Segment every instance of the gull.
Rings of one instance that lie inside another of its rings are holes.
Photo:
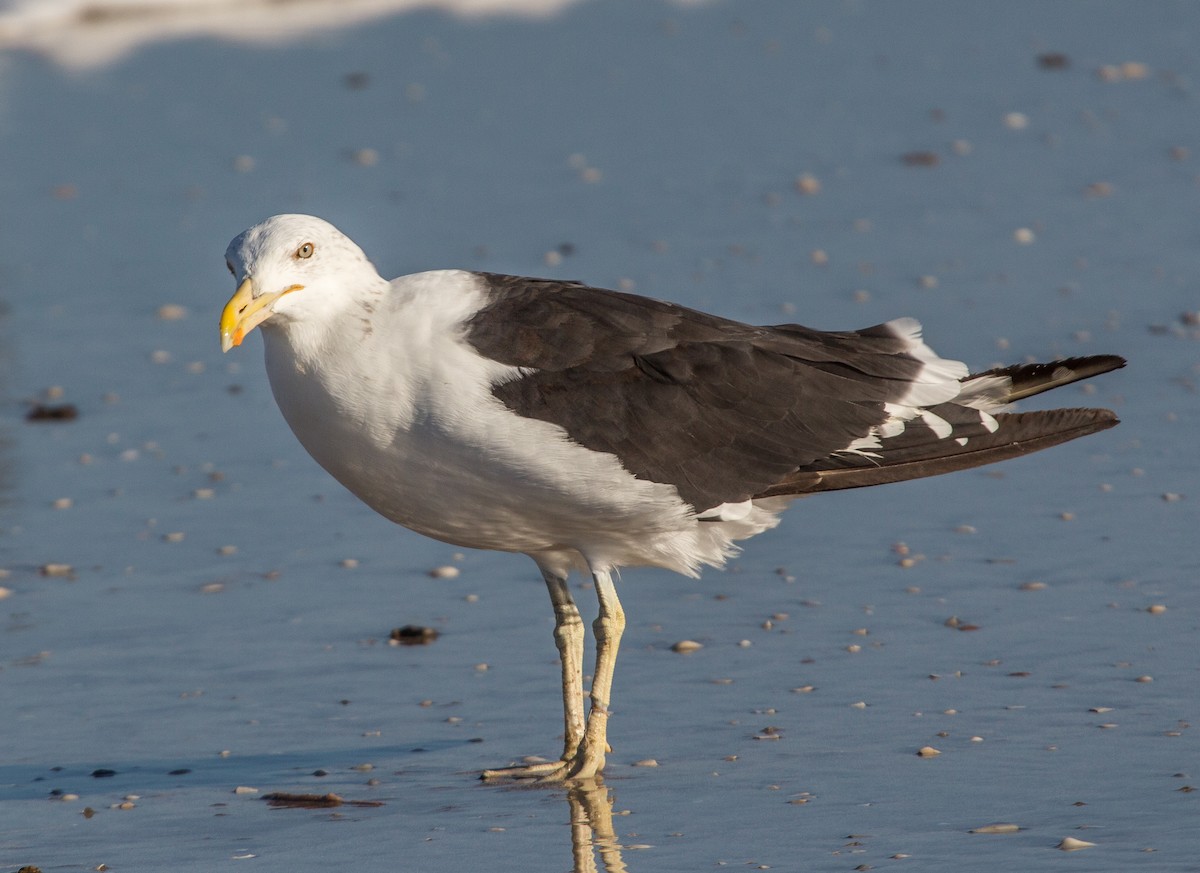
[[[225,253],[237,289],[220,316],[221,347],[227,352],[258,327],[264,340],[266,370],[277,405],[300,443],[323,468],[366,504],[398,525],[456,546],[527,554],[536,564],[549,591],[562,670],[564,749],[560,759],[484,771],[483,776],[567,781],[592,779],[605,767],[612,677],[625,618],[612,577],[620,567],[654,566],[696,577],[703,566],[719,567],[738,550],[736,543],[773,527],[790,501],[807,495],[919,478],[1012,458],[1112,427],[1118,418],[1106,408],[1005,412],[1014,401],[1125,365],[1118,356],[1101,355],[969,372],[965,364],[939,357],[923,342],[919,323],[909,317],[850,332],[825,332],[794,324],[752,326],[646,297],[567,282],[447,268],[385,280],[354,242],[322,218],[278,214],[236,236]],[[584,625],[567,584],[572,570],[590,575],[598,600],[595,665],[586,714],[583,681]]]

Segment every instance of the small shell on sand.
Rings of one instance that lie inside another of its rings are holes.
[[[1006,834],[1015,833],[1020,830],[1020,826],[1014,823],[995,823],[972,829],[968,833],[977,834]]]
[[[685,639],[677,642],[671,646],[671,650],[677,653],[686,654],[691,653],[703,648],[703,644],[692,640]]]
[[[1095,843],[1077,839],[1072,837],[1066,837],[1055,847],[1064,851],[1072,851],[1094,847]]]
[[[916,752],[917,756],[927,758],[935,757],[941,754],[941,751],[931,746],[924,746]]]
[[[814,176],[808,173],[805,173],[798,176],[795,181],[794,186],[798,194],[805,195],[815,195],[821,191],[821,182]]]

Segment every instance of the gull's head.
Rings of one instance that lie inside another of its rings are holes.
[[[222,348],[224,352],[237,345],[257,326],[269,320],[276,324],[317,319],[336,310],[357,291],[368,290],[381,281],[374,267],[356,244],[332,225],[318,217],[296,214],[274,216],[246,230],[231,241],[225,253],[227,266],[237,282],[237,290],[222,312],[220,322]]]

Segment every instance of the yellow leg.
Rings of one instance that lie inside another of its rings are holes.
[[[566,577],[543,569],[543,573],[555,612],[554,638],[560,655],[564,718],[564,749],[562,760],[567,762],[576,754],[584,735],[583,681],[584,627],[577,607],[570,594]]]
[[[609,571],[593,571],[593,577],[599,603],[599,614],[593,624],[596,647],[596,661],[590,697],[591,705],[585,725],[582,710],[582,674],[583,625],[563,577],[542,569],[556,614],[555,640],[559,650],[562,670],[565,733],[564,754],[561,760],[484,771],[481,778],[532,778],[550,781],[590,779],[603,770],[608,749],[606,737],[611,689],[619,645],[625,625],[625,617]]]
[[[606,738],[611,690],[620,641],[626,624],[625,616],[609,571],[593,571],[593,577],[599,602],[599,614],[593,624],[593,632],[596,642],[596,661],[591,690],[591,706],[587,721],[584,739],[579,751],[571,765],[567,778],[591,778],[603,770],[608,747]]]

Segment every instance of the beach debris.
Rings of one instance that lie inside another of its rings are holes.
[[[955,615],[951,615],[943,624],[947,627],[966,632],[980,630],[980,626],[976,624],[968,622]]]
[[[431,627],[414,625],[407,625],[391,630],[388,644],[409,646],[416,645],[426,645],[436,641],[440,634],[437,630]]]
[[[311,809],[330,808],[346,805],[360,807],[382,807],[385,802],[379,801],[347,800],[332,792],[324,794],[306,793],[272,792],[261,797],[273,808],[307,808]]]
[[[1070,67],[1070,60],[1069,56],[1061,52],[1044,52],[1037,55],[1037,64],[1040,69],[1049,70],[1064,70]]]
[[[927,167],[931,168],[939,165],[941,161],[940,157],[936,152],[924,150],[919,150],[906,153],[901,156],[901,161],[905,166],[916,167]]]
[[[72,421],[79,417],[78,408],[72,403],[56,404],[50,404],[34,403],[26,414],[26,421],[33,422],[63,422]]]

